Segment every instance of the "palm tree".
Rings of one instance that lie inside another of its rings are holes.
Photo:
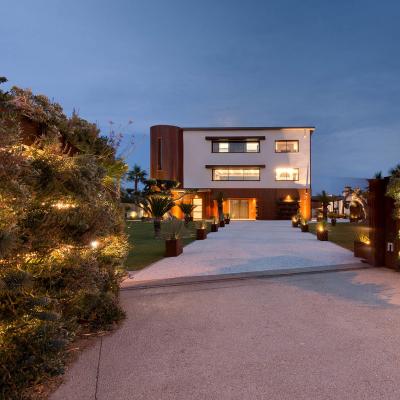
[[[162,195],[152,195],[143,199],[141,206],[153,219],[155,237],[159,237],[161,229],[161,222],[164,215],[170,211],[175,204],[171,197]]]
[[[192,213],[196,205],[194,205],[190,203],[183,203],[183,202],[178,205],[182,212],[183,212],[185,221],[185,225],[187,226],[191,218]]]
[[[218,211],[219,221],[225,220],[224,219],[223,208],[224,196],[223,192],[219,192],[216,196],[215,199],[217,202]]]
[[[116,194],[117,197],[120,197],[121,191],[121,181],[127,172],[128,168],[127,164],[121,159],[117,158],[111,162],[103,162],[102,164],[106,171],[106,175],[103,179],[103,182],[108,189]]]
[[[328,206],[329,204],[332,200],[331,196],[328,195],[324,189],[322,192],[315,197],[315,200],[319,201],[322,205],[323,209],[323,220],[326,221],[327,221],[328,215]]]
[[[130,181],[134,182],[134,190],[136,194],[138,190],[139,183],[143,183],[146,181],[147,173],[146,171],[141,169],[142,168],[138,165],[136,163],[133,167],[133,169],[128,172],[127,176],[127,180]]]

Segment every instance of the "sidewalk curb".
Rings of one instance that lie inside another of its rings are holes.
[[[295,275],[300,275],[333,272],[357,270],[374,268],[368,264],[358,263],[353,264],[333,265],[329,266],[311,267],[284,269],[270,270],[227,274],[185,277],[143,281],[135,281],[129,278],[124,281],[126,284],[120,288],[121,292],[131,290],[138,290],[164,287],[175,286],[179,286],[206,283],[212,283],[222,281],[228,281],[245,280],[249,279],[281,277]],[[126,282],[132,280],[131,284]]]

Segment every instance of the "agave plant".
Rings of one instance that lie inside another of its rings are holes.
[[[181,202],[183,203],[178,204],[179,209],[180,208],[184,215],[185,223],[186,227],[188,225],[191,219],[192,213],[196,205],[194,205],[190,203],[185,203]]]
[[[196,225],[197,229],[206,229],[207,226],[205,220],[199,220],[201,221],[197,221]]]
[[[173,217],[164,224],[165,228],[164,235],[165,233],[165,238],[169,240],[176,240],[182,238],[184,235],[185,229],[182,221],[176,218],[177,217]]]
[[[160,237],[161,227],[161,222],[165,214],[169,212],[175,204],[174,203],[171,197],[162,195],[152,195],[145,198],[141,204],[142,208],[153,218],[154,227],[154,231],[155,237]]]

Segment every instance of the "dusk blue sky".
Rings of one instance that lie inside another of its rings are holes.
[[[108,121],[113,121],[127,133],[122,148],[126,149],[134,132],[136,144],[127,161],[149,167],[149,126],[160,123],[184,126],[252,126],[313,125],[317,127],[313,140],[313,176],[315,189],[337,191],[334,177],[369,177],[379,170],[385,172],[400,161],[400,1],[338,0],[278,0],[274,1],[192,0],[113,0],[68,1],[20,0],[1,2],[0,45],[0,74],[10,79],[8,84],[31,88],[34,92],[46,94],[61,104],[69,115],[75,107],[83,118],[97,122],[105,134],[109,130]]]

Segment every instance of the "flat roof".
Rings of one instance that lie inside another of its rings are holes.
[[[294,129],[308,129],[312,131],[316,130],[315,129],[315,126],[268,126],[264,127],[185,127],[181,128],[181,129],[189,131],[238,131],[247,130],[252,131],[267,130],[271,130]]]

